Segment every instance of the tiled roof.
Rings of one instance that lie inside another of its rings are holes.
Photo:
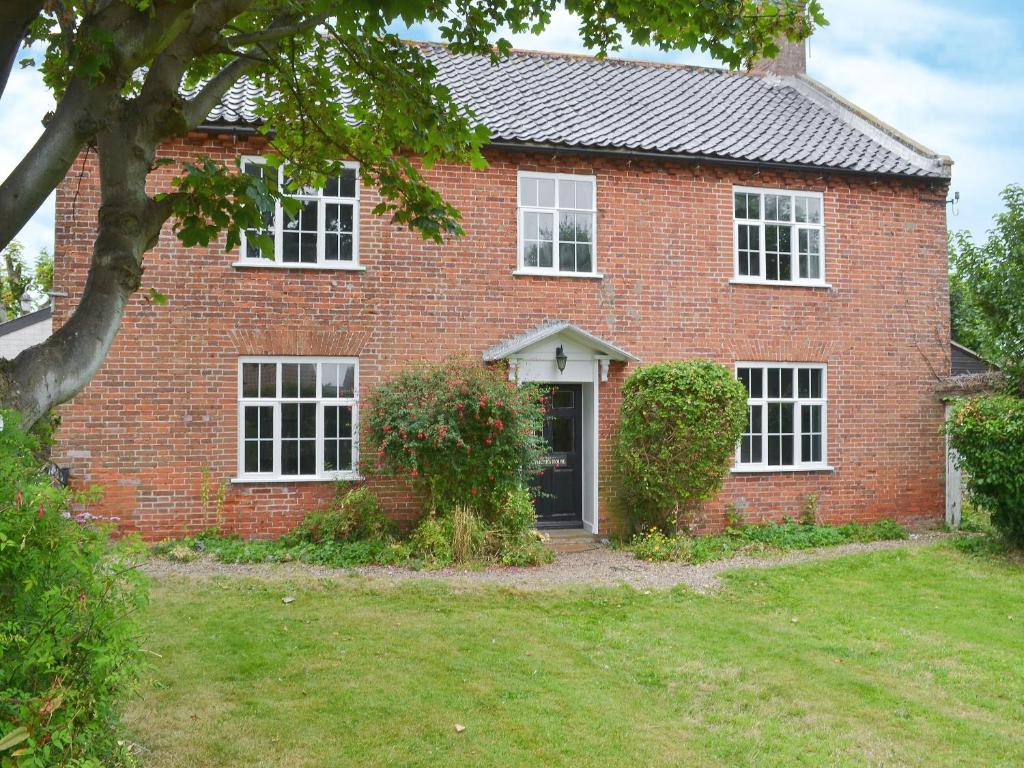
[[[423,44],[420,51],[437,66],[440,81],[447,85],[456,101],[470,108],[491,131],[491,142],[641,153],[927,177],[949,177],[950,161],[911,141],[806,77],[758,76],[706,68],[556,54],[514,51],[496,67],[486,57],[454,54],[442,45]],[[213,124],[254,122],[253,100],[260,92],[250,82],[237,84],[208,118]]]
[[[50,320],[52,316],[52,306],[49,305],[43,308],[4,322],[0,323],[0,336],[4,336],[32,325]]]

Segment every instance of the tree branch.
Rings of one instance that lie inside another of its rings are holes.
[[[44,4],[43,0],[6,0],[0,12],[0,97],[4,93],[19,50],[30,23],[41,13]]]

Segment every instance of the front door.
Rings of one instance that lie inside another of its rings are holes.
[[[554,385],[551,391],[551,402],[545,417],[544,434],[549,450],[543,461],[544,469],[539,481],[539,492],[536,497],[537,522],[539,528],[565,528],[582,527],[582,384]]]

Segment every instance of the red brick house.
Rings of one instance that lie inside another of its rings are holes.
[[[77,482],[104,485],[107,509],[150,538],[219,526],[246,535],[279,535],[334,492],[333,480],[357,478],[359,409],[374,385],[411,362],[462,353],[508,362],[511,377],[558,385],[548,431],[553,456],[546,480],[554,499],[540,509],[542,522],[603,532],[613,527],[611,447],[624,377],[638,365],[669,359],[708,358],[733,368],[750,392],[750,421],[722,493],[708,508],[704,527],[720,527],[731,507],[753,521],[797,514],[812,495],[823,519],[836,522],[892,516],[904,521],[942,520],[944,489],[943,405],[933,394],[938,374],[948,368],[949,334],[945,203],[951,163],[867,115],[803,74],[799,49],[749,75],[699,68],[517,51],[500,67],[435,46],[423,46],[451,90],[490,127],[489,168],[434,167],[425,175],[463,213],[466,236],[438,246],[373,214],[376,190],[360,184],[357,166],[307,196],[297,218],[277,210],[267,223],[276,245],[272,262],[249,248],[182,248],[168,228],[146,259],[145,284],[169,295],[167,307],[134,298],[111,356],[88,388],[63,409],[57,454]],[[64,322],[83,286],[96,216],[96,170],[85,154],[57,193],[56,290],[70,295],[55,308],[54,323]],[[260,174],[263,145],[254,130],[249,89],[237,87],[200,131],[164,147],[165,157],[244,158],[246,170]],[[399,517],[415,514],[415,503],[399,483],[374,481],[386,506]],[[153,173],[154,190],[169,183],[173,167]]]

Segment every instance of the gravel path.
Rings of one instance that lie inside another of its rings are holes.
[[[917,547],[947,538],[950,534],[938,533],[913,534],[906,540],[851,544],[815,550],[796,551],[769,558],[742,556],[700,565],[687,565],[675,563],[649,563],[635,559],[631,553],[600,547],[581,552],[559,554],[552,564],[531,568],[490,568],[472,571],[452,569],[417,571],[404,568],[377,566],[343,569],[294,563],[280,564],[223,564],[206,557],[186,564],[157,559],[149,560],[142,568],[155,577],[174,575],[201,578],[228,576],[283,580],[301,578],[345,580],[361,575],[371,583],[391,583],[413,581],[443,581],[459,587],[475,585],[496,585],[535,590],[540,590],[571,586],[615,586],[623,584],[642,590],[667,589],[681,584],[700,592],[711,592],[720,586],[719,574],[736,568],[770,567],[883,550]]]

